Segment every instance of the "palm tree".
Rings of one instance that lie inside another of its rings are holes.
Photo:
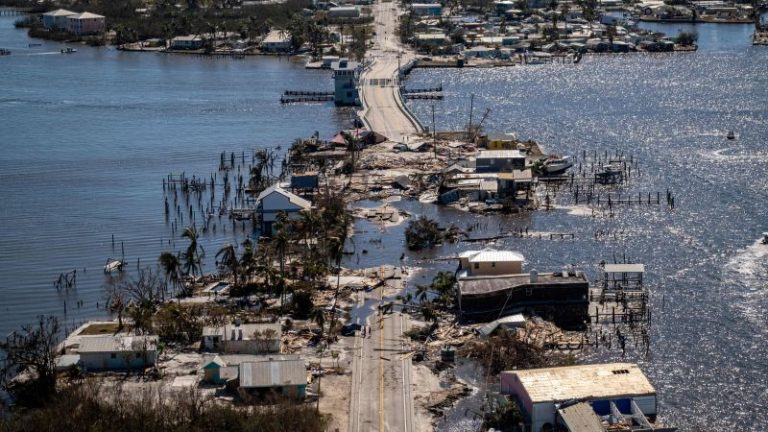
[[[348,132],[343,134],[347,152],[349,152],[351,156],[351,165],[350,172],[353,173],[355,172],[356,162],[356,157],[359,150],[359,139]]]
[[[231,243],[227,243],[217,252],[216,256],[219,268],[232,274],[235,286],[237,286],[239,281],[239,276],[240,264],[235,247]]]
[[[158,259],[159,264],[165,273],[166,283],[171,285],[174,289],[174,292],[176,292],[181,283],[181,263],[178,255],[174,254],[171,252],[163,252]]]
[[[187,238],[190,242],[183,256],[184,261],[183,266],[185,273],[194,277],[197,273],[202,274],[202,259],[205,254],[203,247],[198,243],[199,235],[195,225],[190,225],[185,228],[182,234],[182,238]]]
[[[275,235],[272,240],[272,246],[278,257],[281,294],[281,316],[284,309],[286,282],[285,284],[285,263],[289,245],[288,230],[288,217],[285,212],[281,211],[276,218],[275,226],[277,230]]]

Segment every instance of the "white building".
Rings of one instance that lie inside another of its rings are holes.
[[[289,219],[297,219],[302,211],[308,210],[312,207],[310,202],[284,189],[276,184],[261,192],[257,199],[257,213],[261,222],[261,231],[263,235],[272,235],[274,232],[274,224],[280,212],[285,212]]]
[[[526,431],[537,432],[547,430],[557,430],[556,425],[563,425],[563,418],[567,417],[561,408],[561,404],[568,402],[587,402],[593,410],[591,417],[604,416],[612,414],[616,417],[625,417],[644,425],[649,420],[654,422],[657,412],[656,391],[637,365],[626,363],[603,364],[507,371],[501,373],[501,393],[512,396],[518,404],[525,419]],[[646,427],[642,430],[660,430]]]
[[[68,18],[71,16],[77,15],[77,13],[64,9],[59,9],[42,14],[42,22],[45,29],[52,30],[68,30]]]
[[[459,274],[460,276],[488,276],[493,275],[516,274],[522,273],[522,267],[525,260],[524,256],[519,252],[488,249],[466,251],[459,255],[461,272]]]
[[[202,337],[202,347],[209,351],[231,354],[253,354],[276,353],[280,351],[282,330],[280,324],[263,323],[265,324],[254,324],[226,325],[219,327],[204,327]]]
[[[68,25],[67,29],[69,33],[76,35],[83,35],[100,34],[104,32],[105,28],[105,18],[104,16],[88,12],[84,12],[79,14],[75,14],[68,17]]]
[[[287,52],[291,50],[292,35],[288,32],[279,30],[271,30],[261,42],[261,50],[267,52]]]
[[[340,6],[338,7],[333,7],[329,8],[328,13],[328,18],[357,18],[361,15],[359,6]]]
[[[108,336],[84,336],[80,338],[76,351],[80,358],[79,362],[87,371],[120,370],[140,369],[145,367],[154,365],[157,358],[157,352],[158,336],[142,336],[110,335]]]

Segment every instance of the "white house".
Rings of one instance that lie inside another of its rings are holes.
[[[68,30],[68,19],[70,16],[77,15],[77,13],[64,9],[59,9],[42,14],[42,21],[44,29],[53,30]]]
[[[525,419],[526,431],[537,432],[547,430],[558,430],[556,426],[569,417],[560,404],[575,402],[587,402],[592,408],[592,416],[609,416],[630,418],[642,425],[655,420],[657,409],[656,391],[644,374],[636,364],[624,363],[601,364],[508,371],[502,372],[500,378],[502,394],[509,395],[517,402]],[[647,428],[643,430],[661,430]]]
[[[275,232],[273,226],[280,212],[285,212],[289,219],[297,219],[302,211],[308,210],[312,207],[310,202],[284,189],[276,184],[261,192],[257,199],[257,213],[261,222],[261,232],[265,235],[271,235]]]
[[[279,30],[271,30],[261,42],[261,50],[267,52],[287,52],[291,50],[292,35],[288,32]]]
[[[231,354],[252,354],[279,353],[282,331],[280,323],[264,323],[262,324],[236,324],[217,327],[208,326],[203,328],[202,341],[203,348],[209,351]]]
[[[522,267],[525,260],[524,256],[519,252],[488,249],[466,251],[459,255],[461,275],[468,276],[488,276],[493,275],[516,274],[522,273]]]
[[[116,370],[123,370],[138,369],[154,365],[157,357],[158,336],[143,335],[145,336],[109,335],[107,336],[85,336],[80,338],[76,351],[80,358],[80,363],[87,371]]]
[[[438,3],[412,3],[411,8],[413,15],[418,16],[433,16],[437,17],[442,15],[442,5]]]
[[[189,49],[199,49],[203,47],[204,43],[203,39],[199,36],[193,35],[188,35],[184,36],[178,36],[173,38],[171,42],[171,48],[174,49],[186,50]]]
[[[359,6],[340,6],[338,7],[333,7],[329,8],[328,13],[328,18],[357,18],[361,15]]]
[[[79,14],[75,14],[68,17],[68,25],[67,29],[69,33],[76,35],[86,35],[103,33],[105,29],[105,18],[104,16],[88,12],[84,12]]]

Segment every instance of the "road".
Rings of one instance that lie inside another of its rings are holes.
[[[365,337],[356,336],[350,404],[349,432],[374,431],[399,431],[408,432],[420,429],[414,426],[413,403],[411,392],[411,358],[407,354],[410,350],[409,342],[401,335],[409,328],[408,316],[397,312],[386,315],[374,315],[367,320],[371,330]]]
[[[404,103],[400,98],[398,75],[400,65],[411,61],[415,56],[410,50],[400,44],[397,32],[398,17],[401,13],[398,2],[378,2],[372,6],[375,32],[374,45],[367,53],[367,57],[373,61],[370,67],[365,70],[360,79],[360,97],[363,104],[362,116],[372,130],[381,134],[394,141],[405,142],[407,137],[422,132],[420,125],[405,112]]]

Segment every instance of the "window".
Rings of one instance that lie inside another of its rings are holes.
[[[480,266],[479,263],[474,263],[474,268],[475,270],[479,269]]]
[[[490,266],[495,268],[496,267],[496,263],[494,262],[493,262],[490,264],[492,265]]]
[[[525,291],[525,295],[527,296],[531,296],[533,291],[532,287],[526,287]]]
[[[612,373],[616,375],[623,374],[629,374],[629,370],[625,369],[621,369],[617,370],[613,370]]]
[[[116,353],[111,353],[110,356],[111,359],[116,359],[117,356]]]

